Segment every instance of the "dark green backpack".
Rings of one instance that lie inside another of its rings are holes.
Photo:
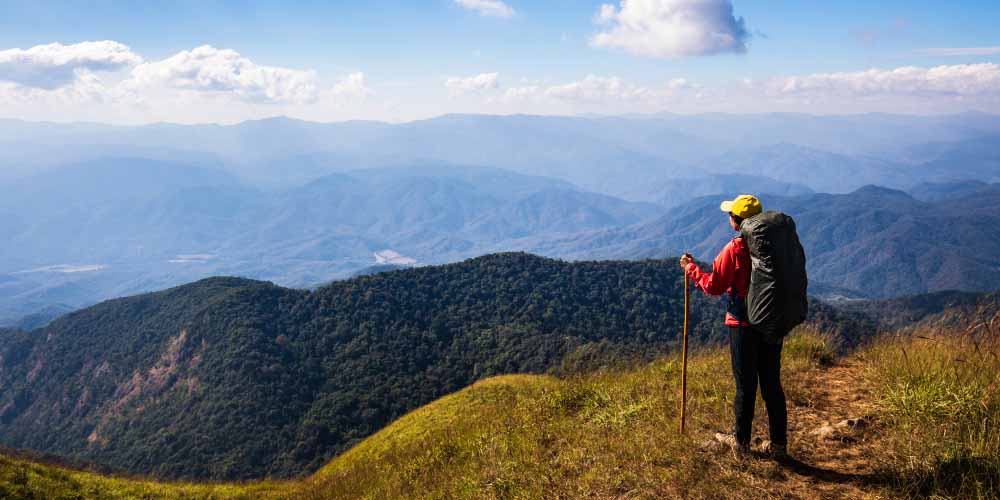
[[[798,238],[794,221],[790,216],[774,211],[766,211],[743,221],[739,230],[750,253],[752,269],[749,288],[746,300],[746,320],[761,332],[765,339],[775,341],[784,336],[805,320],[808,308],[807,289],[808,281],[805,267],[806,261],[804,251]]]

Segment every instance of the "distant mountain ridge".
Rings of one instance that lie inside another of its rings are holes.
[[[372,264],[373,252],[391,250],[423,263],[444,263],[496,251],[521,250],[568,258],[659,256],[694,247],[704,259],[727,234],[710,220],[633,232],[630,227],[686,209],[700,196],[730,197],[745,192],[789,198],[824,191],[848,194],[869,183],[907,191],[934,204],[1000,181],[1000,117],[978,113],[937,116],[858,115],[822,116],[777,113],[756,115],[503,116],[451,115],[399,124],[373,122],[313,123],[279,117],[230,125],[153,124],[140,127],[0,121],[0,232],[9,244],[0,250],[0,325],[56,304],[77,308],[108,298],[162,288],[213,275],[239,275],[303,288],[345,277]],[[979,289],[994,283],[992,267],[967,255],[954,260],[955,274],[975,277],[963,285],[922,263],[897,268],[919,278],[866,291],[860,280],[841,276],[842,264],[814,273],[834,279],[823,286],[882,296],[955,286]],[[963,246],[966,236],[946,235],[944,246]],[[895,240],[889,251],[906,261],[905,245]],[[890,217],[862,222],[875,227]],[[973,200],[965,208],[981,213]]]
[[[750,176],[767,176],[781,182],[803,184],[816,191],[831,193],[849,192],[869,184],[898,187],[906,186],[912,182],[914,177],[924,175],[916,168],[879,159],[861,156],[851,157],[788,143],[781,143],[752,149],[731,151],[704,163],[703,169],[722,174],[738,172]]]
[[[817,177],[822,182],[812,186],[809,179],[790,178],[819,192],[839,184],[837,191],[849,191],[870,183],[902,188],[923,180],[955,180],[970,172],[990,183],[998,174],[996,136],[1000,135],[1000,117],[982,114],[911,116],[877,114],[832,116],[775,113],[752,115],[716,114],[690,115],[649,115],[597,117],[450,115],[398,124],[360,121],[317,123],[281,118],[250,121],[228,126],[157,124],[135,127],[119,127],[94,124],[59,124],[10,121],[0,128],[0,143],[11,146],[0,151],[0,164],[19,172],[78,160],[108,157],[134,157],[202,164],[220,164],[254,184],[289,187],[332,173],[365,168],[422,162],[497,167],[522,173],[563,179],[588,190],[618,196],[664,180],[702,178],[712,173],[747,174],[808,165],[837,166],[840,171],[865,174],[861,179]],[[893,177],[871,178],[872,166],[887,166],[900,172],[885,172]]]
[[[217,273],[265,278],[296,286],[312,286],[374,264],[373,252],[394,249],[423,263],[446,262],[485,253],[506,240],[532,235],[569,233],[631,224],[657,216],[659,207],[581,191],[564,181],[523,175],[498,169],[418,165],[332,174],[295,188],[270,193],[245,186],[224,171],[134,159],[80,164],[21,180],[0,191],[0,228],[8,242],[0,254],[0,321],[30,314],[56,302],[78,308],[103,299],[169,286]],[[98,265],[98,271],[76,273],[44,271],[57,263],[72,266]],[[117,186],[105,195],[112,178]],[[177,258],[196,253],[201,259]]]
[[[301,287],[315,286],[375,264],[374,252],[392,250],[423,264],[448,262],[496,251],[519,250],[568,259],[660,257],[689,250],[708,262],[732,235],[717,207],[722,195],[709,196],[668,209],[577,190],[562,181],[524,176],[500,170],[430,167],[413,169],[376,169],[325,177],[300,188],[269,194],[233,184],[183,189],[146,200],[124,198],[89,204],[89,209],[21,210],[16,202],[5,206],[19,215],[0,223],[12,244],[3,251],[7,274],[1,274],[0,324],[8,324],[58,303],[75,309],[104,298],[132,294],[214,274],[255,276]],[[989,228],[998,221],[998,184],[966,182],[920,185],[914,192],[929,199],[923,202],[899,190],[866,187],[844,195],[810,194],[789,197],[761,194],[766,207],[787,211],[800,223],[816,293],[877,298],[951,289],[985,291],[1000,288],[996,259],[997,241]],[[42,228],[63,228],[51,240],[37,239],[36,232]],[[71,268],[46,270],[52,262],[69,262]],[[80,240],[68,240],[61,234],[77,234]],[[198,253],[199,259],[177,258]],[[233,180],[223,174],[220,183]]]
[[[982,186],[962,196],[934,202],[920,201],[901,191],[871,185],[843,195],[816,194],[793,197],[763,196],[764,208],[783,211],[794,216],[807,256],[807,267],[812,281],[856,291],[868,297],[889,297],[944,290],[992,291],[1000,288],[1000,237],[993,228],[1000,226],[1000,184]],[[532,251],[567,258],[643,258],[690,251],[697,257],[710,262],[725,243],[735,235],[727,225],[726,216],[718,210],[719,196],[703,198],[677,208],[657,220],[630,227],[521,243]]]
[[[990,184],[985,182],[974,180],[968,180],[964,181],[938,182],[931,182],[921,183],[914,186],[907,191],[910,195],[919,200],[927,202],[934,202],[947,200],[971,195],[974,196],[979,193],[990,188]]]

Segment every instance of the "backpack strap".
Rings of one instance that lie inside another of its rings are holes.
[[[743,335],[743,325],[741,324],[745,321],[746,313],[746,306],[743,299],[739,297],[735,289],[735,283],[729,287],[729,306],[726,311],[729,312],[738,320],[738,334]],[[740,245],[746,246],[746,241],[741,234],[733,238],[733,245],[738,239]],[[735,259],[735,267],[737,274],[742,268],[739,259]],[[734,308],[736,310],[729,310]]]
[[[731,286],[729,290],[729,305],[726,311],[731,313],[736,317],[738,324],[738,333],[743,336],[743,326],[742,324],[745,320],[745,306],[742,299],[738,295],[735,290],[735,286]],[[731,310],[735,308],[735,311]]]

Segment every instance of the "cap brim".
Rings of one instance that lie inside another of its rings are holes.
[[[721,211],[726,212],[728,213],[732,211],[733,203],[735,202],[731,201],[723,201],[720,205],[720,207]]]

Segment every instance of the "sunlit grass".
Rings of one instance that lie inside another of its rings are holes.
[[[172,498],[301,498],[305,499],[370,498],[510,499],[529,498],[755,498],[788,496],[781,469],[766,460],[740,461],[728,454],[700,452],[700,443],[714,432],[732,427],[732,381],[727,350],[719,348],[693,352],[689,367],[687,435],[678,433],[679,360],[671,356],[635,367],[605,370],[563,378],[529,375],[512,375],[490,378],[414,411],[342,454],[309,478],[297,481],[236,484],[158,483],[108,477],[0,458],[0,498]],[[965,498],[995,498],[998,456],[997,428],[1000,367],[987,337],[922,332],[921,337],[898,337],[879,342],[859,354],[878,395],[880,455],[872,458],[895,480],[886,496],[945,496]],[[783,376],[788,394],[807,394],[809,375],[836,361],[828,338],[804,328],[785,341]],[[757,429],[766,429],[765,421],[757,421]]]
[[[963,498],[1000,498],[1000,332],[995,329],[1000,323],[998,313],[966,330],[924,328],[882,341],[865,353],[870,377],[876,383],[881,413],[886,425],[886,466],[891,468],[899,479],[897,486],[902,494],[915,497],[933,496]]]
[[[406,415],[337,458],[310,478],[282,483],[250,483],[243,485],[202,485],[132,481],[8,460],[1,464],[10,498],[444,498],[611,498],[615,497],[660,498],[667,496],[755,498],[754,489],[745,487],[753,478],[751,471],[699,451],[699,442],[712,432],[731,426],[731,377],[728,355],[722,348],[693,353],[689,368],[688,435],[678,433],[679,363],[675,356],[627,369],[601,371],[559,379],[544,376],[510,375],[485,380]],[[789,339],[789,379],[794,381],[796,371],[816,368],[825,342],[809,332]]]
[[[170,483],[111,477],[85,472],[74,471],[0,456],[0,499],[43,499],[47,500],[76,499],[248,499],[261,498],[287,490],[288,483],[274,482],[259,482],[244,484],[199,484],[176,482]]]

